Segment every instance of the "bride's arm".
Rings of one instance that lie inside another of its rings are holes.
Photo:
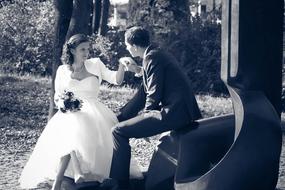
[[[120,85],[123,82],[125,70],[125,66],[121,63],[119,63],[118,70],[112,70],[108,69],[105,65],[100,59],[101,58],[91,58],[85,62],[85,64],[87,71],[97,76],[100,76],[102,80],[104,80],[112,84]]]
[[[57,108],[61,106],[62,105],[58,105],[60,104],[59,98],[60,100],[60,96],[62,93],[63,92],[61,83],[62,79],[62,74],[63,66],[59,66],[56,72],[55,81],[55,89],[54,98],[54,102]]]
[[[119,63],[119,65],[118,69],[116,73],[116,81],[118,85],[122,84],[122,83],[124,79],[125,70],[125,66],[121,63]]]
[[[124,68],[125,66],[123,64],[119,63],[119,66],[117,71],[108,69],[103,62],[99,59],[96,61],[98,61],[100,68],[102,79],[112,84],[120,85],[123,82],[125,70]]]

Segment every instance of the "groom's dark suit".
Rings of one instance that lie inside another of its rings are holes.
[[[121,110],[121,112],[118,116],[119,122],[113,129],[113,135],[115,144],[112,163],[111,177],[120,181],[121,182],[127,182],[129,175],[130,149],[129,142],[129,138],[140,138],[154,135],[171,130],[176,130],[183,127],[190,127],[193,121],[201,117],[200,111],[190,85],[189,80],[179,67],[175,58],[171,55],[153,46],[149,46],[146,50],[143,59],[143,84],[136,94]],[[137,115],[137,113],[142,110],[141,114]]]

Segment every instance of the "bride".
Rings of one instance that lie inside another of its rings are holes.
[[[110,170],[113,151],[113,145],[111,129],[118,121],[115,114],[103,104],[98,101],[99,86],[103,79],[112,84],[121,84],[124,77],[125,66],[120,63],[117,71],[109,70],[102,62],[99,58],[87,59],[89,55],[89,42],[87,37],[82,34],[76,34],[69,39],[64,46],[62,59],[64,64],[59,67],[56,74],[55,83],[55,103],[58,108],[62,108],[62,102],[60,98],[65,91],[71,92],[76,97],[82,101],[82,107],[75,112],[68,112],[58,111],[50,120],[39,138],[35,147],[27,163],[22,172],[20,179],[20,186],[23,188],[35,188],[38,184],[47,180],[54,180],[52,190],[59,190],[64,176],[69,177],[74,179],[75,183],[79,183],[83,181],[94,181],[103,182],[103,180],[108,179]],[[132,176],[142,176],[139,170],[135,164],[130,170]]]

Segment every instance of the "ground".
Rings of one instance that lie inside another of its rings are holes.
[[[0,146],[1,153],[0,154],[0,189],[11,190],[15,190],[19,189],[18,185],[18,181],[21,171],[25,164],[30,154],[31,147],[25,145],[20,142],[27,141],[35,141],[32,139],[36,139],[41,130],[36,130],[36,132],[31,132],[28,130],[13,130],[5,131],[1,128],[1,134],[6,134],[3,136],[1,135]],[[280,168],[279,179],[277,187],[281,190],[285,190],[285,145],[283,142],[283,146],[281,155]],[[152,151],[154,147],[146,143],[142,143],[138,142],[139,146],[144,146],[144,148],[138,148],[143,152],[139,153],[146,156],[141,157],[140,162],[141,164],[146,166]],[[285,137],[283,134],[283,140]],[[44,189],[49,189],[47,188],[41,188]]]
[[[0,189],[11,190],[15,190],[19,189],[18,179],[23,168],[34,146],[37,139],[41,133],[47,121],[47,114],[49,102],[48,98],[49,96],[50,79],[45,78],[25,77],[19,77],[3,75],[0,74],[0,162]],[[217,97],[213,97],[209,95],[198,95],[197,97],[199,106],[202,110],[203,116],[208,117],[220,115],[232,112],[231,102],[229,98]],[[110,88],[107,86],[103,86],[99,99],[116,113],[125,103],[131,97],[135,90],[128,87]],[[142,167],[146,168],[148,164],[157,141],[157,137],[153,137],[149,143],[141,139],[132,142],[133,149],[133,153]],[[285,143],[283,142],[280,164],[279,180],[277,187],[280,190],[285,190]],[[285,137],[283,134],[283,140]],[[50,189],[46,187],[44,189]]]

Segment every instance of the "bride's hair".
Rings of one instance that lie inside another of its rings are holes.
[[[66,64],[70,66],[72,65],[74,61],[73,54],[71,53],[71,49],[75,49],[78,45],[85,42],[89,42],[89,40],[87,36],[83,34],[76,34],[72,36],[65,42],[65,43],[63,47],[62,56],[61,55],[61,60],[63,64]]]

